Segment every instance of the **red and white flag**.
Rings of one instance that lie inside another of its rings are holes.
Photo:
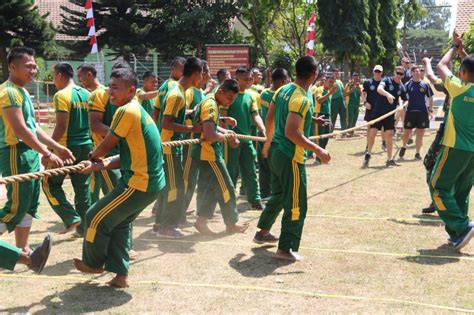
[[[306,48],[307,46],[307,51],[306,55],[308,56],[312,56],[314,55],[315,33],[315,23],[316,15],[317,14],[313,13],[308,21],[308,26],[307,33],[308,31],[307,39],[307,43]]]
[[[87,27],[89,27],[88,37],[90,37],[91,53],[98,53],[98,47],[97,42],[95,25],[94,20],[92,4],[92,0],[86,0],[85,7],[86,11],[87,11],[86,15],[87,23]]]

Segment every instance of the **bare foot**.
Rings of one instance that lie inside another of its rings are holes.
[[[112,280],[108,282],[109,285],[114,287],[121,288],[125,288],[129,287],[128,278],[128,276],[118,275],[116,275]]]
[[[77,258],[74,258],[73,260],[75,268],[78,270],[84,273],[99,274],[100,274],[104,272],[104,269],[102,268],[93,268],[88,266],[84,264],[82,260]]]
[[[239,233],[245,233],[249,226],[249,223],[247,222],[243,224],[238,224],[230,225],[226,227],[226,232],[230,234]]]
[[[284,260],[293,261],[293,262],[297,261],[301,261],[303,258],[299,255],[298,254],[291,251],[286,251],[278,249],[276,253],[273,256],[274,258]]]
[[[190,215],[194,213],[195,211],[196,210],[192,208],[188,208],[186,211],[186,215]]]
[[[139,254],[135,250],[131,249],[129,252],[129,259],[131,260],[135,260],[137,259]]]
[[[81,221],[77,221],[79,222],[76,222],[72,224],[67,227],[62,231],[57,234],[66,234],[70,232],[75,231],[76,227],[78,227],[81,223]]]
[[[212,235],[217,234],[208,228],[206,221],[198,219],[195,223],[194,226],[199,233],[203,235]]]

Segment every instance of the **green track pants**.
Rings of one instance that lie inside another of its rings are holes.
[[[344,98],[333,98],[331,102],[331,121],[333,126],[335,126],[335,124],[338,114],[340,117],[341,127],[341,131],[347,129],[348,120],[347,115],[348,117],[348,111],[343,99]]]
[[[87,266],[95,268],[103,268],[108,271],[121,275],[127,275],[129,267],[129,251],[131,247],[131,233],[132,223],[141,212],[158,197],[158,192],[143,192],[130,187],[120,181],[112,192],[106,195],[92,206],[86,213],[86,233],[83,244],[83,261]]]
[[[13,271],[16,264],[19,259],[22,252],[21,249],[18,248],[2,240],[0,240],[0,268],[2,268]]]
[[[51,177],[44,177],[42,186],[44,194],[45,194],[50,205],[55,212],[61,219],[66,227],[77,222],[82,222],[80,226],[76,229],[81,235],[84,231],[85,221],[85,215],[91,204],[90,183],[90,176],[85,174],[77,173],[71,173],[69,175],[74,192],[74,206],[69,202],[63,189],[63,183],[66,175],[55,176]],[[69,147],[75,158],[77,163],[88,159],[88,153],[92,150],[92,145],[80,145]]]
[[[297,163],[287,156],[281,150],[276,148],[270,152],[270,164],[272,173],[271,177],[272,181],[272,192],[271,197],[261,215],[258,224],[258,228],[265,230],[270,230],[282,209],[284,210],[282,221],[281,233],[278,248],[285,251],[291,250],[297,252],[299,248],[305,218],[307,210],[307,194],[306,173],[304,164]]]
[[[0,209],[0,222],[5,223],[9,232],[13,231],[17,225],[22,221],[26,214],[30,214],[33,218],[38,218],[37,211],[39,205],[40,187],[40,180],[30,180],[32,181],[18,182],[6,185],[7,193],[7,200],[3,208]],[[23,143],[0,149],[0,172],[4,177],[14,175],[36,172],[40,171],[40,163],[38,153]]]
[[[468,208],[469,206],[469,196],[474,180],[474,152],[466,151],[443,146],[440,151],[434,168],[432,174],[430,185],[431,196],[440,217],[444,222],[446,226],[445,228],[449,235],[456,237],[462,234],[468,228],[469,224]]]

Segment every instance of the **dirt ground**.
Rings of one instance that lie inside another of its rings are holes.
[[[151,207],[147,208],[134,223],[134,247],[139,253],[139,258],[131,264],[130,273],[131,287],[124,290],[112,289],[104,283],[113,277],[110,273],[97,276],[83,275],[73,269],[72,258],[80,257],[82,240],[56,234],[63,227],[43,196],[40,211],[43,219],[34,223],[31,242],[37,245],[47,232],[52,234],[55,241],[48,265],[41,276],[36,276],[22,266],[18,266],[16,272],[0,271],[0,312],[41,314],[93,312],[116,313],[300,313],[335,312],[396,313],[417,313],[474,312],[474,241],[460,254],[447,244],[443,225],[436,215],[421,215],[421,209],[430,203],[422,162],[413,160],[414,150],[411,146],[401,167],[384,168],[385,156],[378,140],[370,168],[361,169],[365,141],[363,137],[356,139],[331,140],[328,146],[334,160],[328,165],[318,166],[308,165],[308,209],[300,253],[305,258],[302,262],[287,263],[274,260],[271,256],[276,248],[256,245],[252,241],[259,215],[258,211],[245,211],[249,205],[240,198],[241,220],[250,221],[250,229],[245,235],[228,235],[221,233],[212,238],[196,235],[194,228],[184,228],[186,236],[183,240],[160,240],[150,232],[155,219],[151,216]],[[211,223],[211,228],[217,232],[225,229],[219,214]],[[425,138],[424,153],[433,138],[431,134]],[[274,233],[279,233],[280,225],[279,219],[274,228]],[[2,239],[13,241],[13,235],[4,235]]]

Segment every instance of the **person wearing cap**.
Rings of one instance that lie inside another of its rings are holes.
[[[376,65],[373,69],[373,77],[370,79],[364,81],[363,86],[363,91],[362,96],[364,100],[365,111],[364,120],[367,122],[371,121],[373,116],[373,111],[378,96],[377,89],[382,79],[383,69],[382,65]],[[382,134],[382,147],[385,148],[385,142],[383,139],[383,132]],[[367,128],[367,142],[368,140],[369,132],[370,128]]]
[[[351,81],[345,86],[344,94],[346,98],[346,102],[348,105],[348,128],[355,127],[358,118],[360,105],[361,93],[362,89],[360,85],[360,78],[358,73],[353,73]],[[351,132],[350,135],[352,136],[355,132]]]
[[[379,94],[375,103],[373,119],[376,119],[396,109],[399,104],[400,106],[400,99],[406,102],[407,100],[407,96],[406,89],[401,80],[404,73],[403,67],[399,66],[396,69],[394,76],[386,77],[382,80],[377,88],[377,93]],[[367,152],[364,159],[364,166],[367,167],[369,163],[374,142],[377,131],[383,128],[384,138],[387,144],[387,159],[386,166],[398,166],[398,164],[394,161],[392,156],[393,144],[393,138],[395,126],[395,113],[374,124],[370,127]]]

